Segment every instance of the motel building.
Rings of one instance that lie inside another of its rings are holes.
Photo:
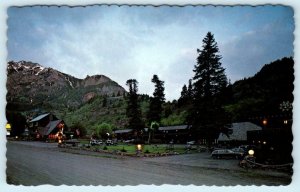
[[[29,121],[29,134],[34,138],[38,140],[44,140],[53,141],[57,140],[58,135],[56,134],[60,133],[63,134],[63,135],[67,133],[69,134],[69,132],[67,132],[67,126],[66,126],[64,121],[60,119],[59,119],[54,115],[50,113],[45,113],[47,114],[42,114]]]

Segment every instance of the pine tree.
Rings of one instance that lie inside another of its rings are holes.
[[[181,98],[186,98],[188,95],[188,90],[186,85],[184,83],[184,87],[183,85],[181,93]]]
[[[187,102],[188,92],[187,86],[184,84],[184,86],[182,88],[181,95],[179,99],[178,100],[178,106],[180,107],[185,106],[186,102]]]
[[[197,49],[198,55],[197,59],[197,63],[194,67],[195,74],[193,78],[194,81],[193,86],[193,106],[192,110],[193,118],[193,127],[196,131],[199,138],[205,139],[209,142],[217,137],[220,129],[224,125],[226,120],[224,111],[222,107],[222,99],[219,95],[226,87],[227,83],[227,79],[225,73],[225,69],[221,65],[220,61],[222,57],[219,54],[219,50],[216,42],[212,33],[208,32],[206,36],[203,40],[202,50]]]
[[[159,80],[158,76],[157,75],[153,75],[153,77],[151,81],[155,84],[155,89],[153,95],[154,96],[150,98],[150,104],[148,114],[148,120],[151,125],[151,122],[157,122],[159,123],[161,119],[163,109],[162,106],[165,100],[164,87],[164,81]]]
[[[129,92],[127,96],[127,104],[126,113],[128,120],[128,127],[132,129],[138,134],[141,132],[144,127],[144,124],[142,120],[142,116],[139,104],[138,103],[138,93],[137,95],[138,89],[138,85],[137,87],[138,82],[134,79],[131,79],[127,80],[126,84],[129,88]]]
[[[187,90],[187,96],[189,100],[192,100],[193,96],[193,90],[192,83],[192,79],[189,79],[189,82]]]
[[[181,107],[186,108],[188,109],[191,104],[191,103],[193,99],[193,92],[192,79],[189,79],[188,88],[185,83],[184,86],[182,88],[181,95],[179,99],[178,100],[178,106]]]

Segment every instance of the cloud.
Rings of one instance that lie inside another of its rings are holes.
[[[8,60],[30,60],[51,67],[79,78],[84,78],[88,75],[103,74],[114,80],[126,88],[125,81],[134,77],[139,83],[139,92],[151,95],[155,89],[151,79],[154,74],[158,75],[161,80],[165,81],[165,92],[168,100],[178,99],[183,85],[192,77],[197,55],[196,49],[201,48],[202,40],[209,30],[213,33],[220,48],[220,53],[223,57],[222,62],[230,79],[234,81],[243,77],[252,75],[260,69],[261,65],[291,54],[293,48],[292,44],[293,40],[292,33],[294,29],[292,15],[282,7],[278,6],[274,8],[270,7],[251,8],[247,7],[224,7],[202,6],[172,7],[164,6],[157,8],[149,6],[144,7],[112,6],[93,6],[85,8],[51,7],[17,8],[9,8],[8,31]]]
[[[293,56],[293,46],[294,37],[292,32],[290,32],[294,30],[286,29],[281,25],[277,25],[277,20],[276,22],[267,24],[263,27],[255,30],[248,31],[236,37],[232,37],[232,38],[222,42],[219,44],[221,54],[223,57],[222,62],[226,69],[227,67],[227,74],[233,81],[248,77],[253,75],[259,71],[263,65],[284,57],[288,57]]]
[[[61,26],[56,27],[49,25],[40,25],[35,29],[40,33],[49,32],[47,39],[41,46],[41,52],[45,58],[43,64],[47,65],[82,79],[87,75],[99,74],[103,74],[108,76],[126,88],[125,83],[127,79],[134,78],[138,80],[140,93],[153,94],[154,86],[151,80],[153,75],[157,74],[161,80],[166,81],[166,95],[168,99],[178,99],[180,91],[173,91],[181,88],[183,84],[187,82],[186,72],[191,72],[190,66],[195,65],[190,60],[192,55],[188,46],[188,40],[184,40],[178,41],[178,37],[182,36],[182,33],[188,33],[186,29],[171,23],[167,25],[154,26],[150,27],[143,21],[137,20],[135,16],[126,20],[134,21],[134,24],[128,25],[129,21],[124,23],[118,18],[123,18],[122,14],[118,17],[111,17],[108,15],[100,20],[86,20],[78,25],[78,23],[66,23]],[[183,44],[187,48],[182,48]]]

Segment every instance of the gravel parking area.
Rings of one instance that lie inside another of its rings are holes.
[[[193,166],[206,168],[219,169],[242,170],[240,169],[243,169],[238,166],[239,161],[235,159],[215,159],[211,158],[209,153],[207,152],[201,152],[203,153],[189,154],[181,155],[177,155],[165,157],[149,158],[145,159],[145,161],[149,161],[161,163],[170,163],[180,165]]]
[[[211,159],[208,153],[177,155],[164,157],[146,158],[129,157],[77,150],[71,150],[59,148],[52,143],[28,142],[13,142],[9,141],[7,144],[7,180],[8,184],[35,185],[47,184],[58,185],[64,184],[69,185],[131,185],[148,184],[162,185],[160,184],[187,185],[191,184],[198,185],[216,185],[220,186],[227,185],[270,185],[274,186],[283,185],[288,185],[291,181],[291,176],[286,174],[266,174],[253,171],[247,171],[237,166],[238,160],[219,160]]]

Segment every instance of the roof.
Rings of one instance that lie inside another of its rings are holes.
[[[120,129],[122,130],[118,130],[114,131],[115,134],[128,133],[133,131],[133,129]],[[147,132],[148,132],[148,129],[150,128],[144,128],[144,131]]]
[[[45,135],[49,135],[57,126],[62,120],[56,120],[54,121],[50,121],[46,127],[45,126],[46,130],[48,128],[47,134]]]
[[[176,125],[178,126],[173,126],[159,127],[158,130],[163,131],[178,130],[187,129],[188,127],[188,125]]]
[[[48,114],[43,114],[36,117],[29,122],[35,122],[40,120],[49,115],[51,113],[46,113]]]
[[[45,127],[41,128],[38,129],[40,130],[38,130],[41,135],[49,135],[57,126],[62,120],[56,120],[54,121],[50,121]]]
[[[121,130],[117,130],[113,132],[116,134],[125,133],[128,133],[132,131],[132,129],[125,129]]]
[[[218,141],[232,141],[230,140],[246,141],[247,139],[247,132],[250,131],[258,130],[262,130],[262,128],[261,127],[254,124],[250,122],[241,122],[239,123],[232,123],[232,125],[230,129],[232,129],[232,134],[227,135],[223,133],[220,133],[219,136]]]

